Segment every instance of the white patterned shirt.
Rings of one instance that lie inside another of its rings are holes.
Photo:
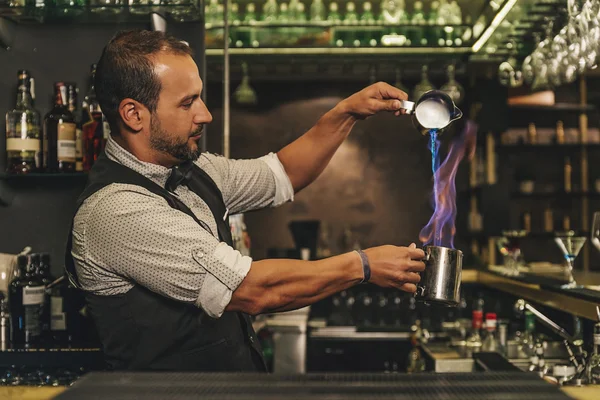
[[[174,193],[194,214],[198,219],[206,223],[212,232],[205,230],[188,215],[171,207],[164,198],[136,185],[113,183],[101,189],[84,201],[74,219],[72,252],[79,281],[83,289],[97,295],[115,295],[125,293],[138,284],[164,296],[200,307],[211,317],[220,317],[229,303],[233,293],[248,273],[252,260],[226,244],[219,241],[216,222],[207,204],[184,185],[178,186]],[[225,204],[231,214],[269,207],[274,207],[293,199],[294,192],[290,181],[276,154],[271,154],[255,160],[232,160],[204,152],[196,162],[215,182],[222,193]],[[133,170],[164,187],[171,170],[159,165],[141,161],[109,138],[105,150],[108,158]]]

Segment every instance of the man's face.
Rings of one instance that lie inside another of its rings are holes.
[[[201,151],[199,144],[204,125],[212,121],[212,116],[201,99],[200,95],[203,87],[196,64],[190,56],[184,55],[175,55],[159,53],[154,59],[155,71],[161,83],[161,90],[156,110],[153,114],[150,123],[150,145],[154,150],[159,151],[175,162],[198,159]]]

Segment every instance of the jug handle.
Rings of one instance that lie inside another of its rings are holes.
[[[414,102],[407,100],[400,100],[402,109],[406,110],[406,114],[411,114],[414,112],[415,106],[415,102]]]

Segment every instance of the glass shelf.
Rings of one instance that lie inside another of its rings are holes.
[[[247,52],[258,52],[266,48],[295,49],[287,54],[300,54],[313,53],[309,49],[357,49],[346,53],[354,53],[364,51],[377,52],[381,49],[394,49],[389,52],[395,52],[400,49],[410,49],[403,52],[424,49],[428,52],[447,51],[463,53],[469,51],[472,43],[470,26],[466,25],[387,25],[383,24],[361,25],[357,24],[353,25],[327,22],[291,24],[257,22],[252,24],[233,25],[229,27],[230,50],[248,49]],[[213,26],[207,25],[206,42],[208,50],[217,50],[223,47],[224,30],[222,26]]]
[[[62,23],[67,22],[87,24],[94,23],[127,22],[147,22],[151,13],[158,13],[172,21],[184,22],[202,21],[202,12],[193,5],[188,3],[187,5],[178,5],[170,4],[157,6],[153,5],[131,6],[113,5],[101,6],[81,6],[75,5],[61,8],[57,7],[37,7],[25,6],[9,7],[5,5],[0,5],[0,17],[19,23],[25,24],[48,23]]]
[[[579,112],[586,112],[595,111],[595,107],[591,105],[583,105],[572,103],[558,103],[549,106],[541,105],[510,105],[509,108],[510,110],[519,111],[543,111],[558,112],[562,111]]]

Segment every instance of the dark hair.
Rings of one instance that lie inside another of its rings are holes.
[[[109,42],[104,49],[96,69],[95,82],[96,95],[103,113],[110,125],[113,133],[118,134],[117,122],[120,118],[118,108],[121,101],[126,98],[131,98],[143,104],[153,113],[156,109],[161,87],[161,83],[154,71],[154,67],[151,56],[163,51],[168,53],[180,55],[193,55],[191,48],[179,39],[161,32],[142,30],[119,31]]]

